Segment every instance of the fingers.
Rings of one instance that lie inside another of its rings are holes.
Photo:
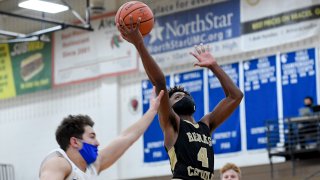
[[[123,39],[127,41],[129,41],[129,39],[125,36],[127,35],[125,35],[121,33],[122,34],[120,34]]]
[[[210,48],[209,45],[206,45],[206,46],[202,43],[199,44],[201,45],[195,45],[194,49],[195,47],[195,52],[197,52],[200,56],[201,53],[210,52]]]
[[[157,99],[160,101],[162,98],[164,94],[164,90],[161,90],[159,94],[158,95]]]
[[[120,18],[120,28],[124,30],[126,33],[130,32],[130,31],[125,24],[122,18]]]
[[[199,66],[200,68],[199,62],[198,64],[197,62],[193,64],[194,67]]]
[[[129,16],[130,20],[130,29],[133,30],[133,19],[132,15]]]
[[[199,46],[195,45],[194,47],[196,52],[199,54],[201,54],[201,48],[200,50]]]
[[[140,28],[141,18],[142,17],[139,17],[136,24],[136,29],[139,29]]]
[[[156,97],[156,87],[154,85],[152,91],[151,96],[152,98]]]
[[[118,25],[116,25],[121,34],[127,34],[127,32],[121,27],[119,23],[116,24]]]
[[[207,53],[208,52],[210,52],[210,47],[208,43],[206,46]]]
[[[194,52],[190,52],[189,54],[190,54],[196,58],[197,60],[199,55]]]
[[[202,42],[200,45],[200,49],[202,53],[206,52],[206,50]]]
[[[162,98],[164,94],[164,90],[161,90],[158,95],[157,97],[156,95],[156,88],[157,87],[153,86],[151,97],[156,97],[156,99],[162,100],[160,99]]]

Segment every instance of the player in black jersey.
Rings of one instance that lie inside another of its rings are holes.
[[[195,47],[196,51],[191,53],[198,61],[193,65],[207,68],[213,72],[219,80],[221,84],[226,96],[212,111],[201,118],[197,124],[193,116],[195,109],[195,105],[193,99],[190,94],[180,87],[176,87],[165,93],[161,101],[158,113],[159,117],[160,125],[164,135],[164,144],[170,158],[171,167],[173,174],[173,179],[208,180],[213,178],[214,165],[213,152],[211,137],[212,133],[219,125],[225,121],[238,106],[242,100],[243,94],[223,70],[220,68],[215,59],[209,52],[209,47],[204,47],[202,44]],[[140,17],[134,28],[132,17],[131,19],[130,29],[126,27],[122,20],[117,26],[123,38],[134,45],[140,54],[145,71],[153,85],[156,87],[157,93],[162,89],[166,89],[166,80],[163,73],[148,51],[144,44],[143,37],[139,31]]]

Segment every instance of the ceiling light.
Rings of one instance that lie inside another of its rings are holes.
[[[40,0],[26,0],[28,1],[21,2],[18,6],[22,8],[25,8],[33,10],[45,12],[50,13],[57,13],[68,10],[69,8],[67,6],[59,4],[49,2]]]

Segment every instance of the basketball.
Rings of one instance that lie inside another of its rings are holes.
[[[115,23],[120,23],[120,18],[122,18],[126,26],[130,29],[130,15],[132,16],[133,20],[133,27],[135,27],[139,17],[141,18],[139,31],[141,32],[142,36],[149,34],[153,27],[154,23],[154,16],[152,10],[145,4],[141,2],[137,1],[131,1],[122,5],[118,10],[115,17]]]

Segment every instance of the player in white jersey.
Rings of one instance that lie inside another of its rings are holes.
[[[56,149],[49,153],[49,155],[44,159],[43,163],[48,162],[47,160],[58,158],[62,158],[66,160],[71,166],[71,171],[67,177],[63,179],[68,180],[78,180],[91,179],[96,176],[98,175],[95,166],[92,164],[88,165],[86,171],[87,172],[84,172],[75,165],[69,158],[65,151],[61,149]],[[45,179],[44,177],[43,179]]]
[[[93,178],[116,162],[125,151],[142,135],[149,126],[157,113],[161,99],[164,93],[162,89],[158,97],[154,97],[155,91],[155,87],[150,100],[150,106],[148,111],[144,114],[142,118],[125,130],[115,139],[99,152],[98,151],[99,142],[96,138],[95,130],[94,132],[93,127],[94,123],[89,116],[83,115],[78,115],[74,116],[70,115],[63,120],[56,131],[56,139],[61,149],[57,149],[51,152],[43,161],[41,165],[39,174],[40,180],[88,180]]]

